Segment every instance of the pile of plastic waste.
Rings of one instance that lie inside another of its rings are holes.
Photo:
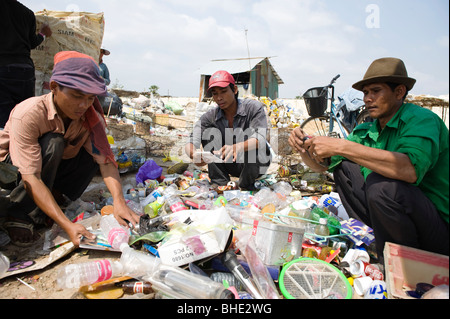
[[[300,125],[304,119],[304,116],[301,111],[297,108],[292,107],[291,105],[279,99],[273,100],[267,97],[262,97],[258,99],[266,106],[267,114],[269,119],[270,127],[273,128],[294,128],[300,126]]]
[[[348,217],[336,193],[330,192],[317,196],[306,196],[289,182],[270,177],[256,181],[259,190],[253,192],[240,190],[234,182],[212,189],[208,175],[200,170],[188,171],[162,176],[155,165],[149,161],[154,175],[136,174],[136,183],[124,185],[124,195],[130,208],[140,216],[139,226],[124,229],[109,212],[114,204],[111,195],[104,191],[102,203],[93,206],[75,202],[75,217],[88,209],[92,212],[86,217],[98,219],[97,240],[92,245],[121,253],[120,261],[104,260],[66,266],[58,276],[59,288],[80,288],[116,278],[126,278],[115,283],[124,287],[141,287],[141,293],[156,298],[268,299],[291,298],[295,294],[280,277],[284,267],[300,259],[319,260],[332,266],[334,271],[346,280],[342,287],[350,293],[331,293],[333,287],[325,285],[320,293],[313,293],[315,298],[349,298],[355,293],[368,298],[386,298],[383,270],[370,263],[376,259],[372,229]],[[382,288],[370,290],[366,278],[364,291],[359,282],[365,276]],[[296,289],[306,289],[307,284],[301,284]],[[370,293],[381,289],[381,294]],[[145,285],[147,293],[142,292]]]

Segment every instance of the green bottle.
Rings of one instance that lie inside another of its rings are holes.
[[[154,218],[154,217],[158,216],[158,213],[164,203],[164,197],[158,197],[157,200],[145,206],[144,210],[145,214],[149,215],[150,218]]]

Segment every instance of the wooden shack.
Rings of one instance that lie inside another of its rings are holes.
[[[284,84],[282,80],[277,73],[270,62],[270,57],[257,57],[253,58],[229,59],[213,60],[199,69],[200,79],[199,102],[211,100],[211,95],[207,90],[210,77],[217,71],[222,70],[228,71],[234,77],[239,90],[239,96],[242,97],[252,95],[259,97],[268,97],[276,100],[279,96],[279,85]]]

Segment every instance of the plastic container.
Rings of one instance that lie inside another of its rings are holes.
[[[324,113],[327,108],[327,96],[328,90],[323,87],[315,87],[317,88],[312,88],[308,90],[303,94],[303,98],[305,103],[308,114],[312,117],[316,117],[320,116]]]
[[[328,238],[325,237],[328,237],[330,234],[330,232],[327,225],[327,219],[325,218],[320,218],[319,220],[319,224],[315,227],[314,231],[315,235],[319,236],[320,244],[322,246],[327,246],[328,244]]]
[[[0,253],[0,278],[7,272],[10,266],[10,261],[8,257],[6,256],[1,252]]]
[[[164,205],[165,199],[164,197],[158,197],[157,200],[145,206],[144,210],[145,214],[149,215],[151,219],[159,215],[158,214],[158,213],[162,206]]]
[[[107,239],[109,244],[115,249],[121,249],[122,251],[121,245],[128,245],[128,241],[130,236],[129,231],[125,228],[121,226],[114,216],[115,215],[109,214],[111,215],[106,215],[101,217],[100,224],[100,228],[103,234]]]
[[[260,209],[261,209],[265,206],[270,203],[278,203],[278,199],[274,192],[271,189],[267,188],[263,188],[260,190],[253,196],[252,201],[253,205]]]
[[[176,267],[161,265],[160,269],[152,276],[148,279],[151,283],[154,289],[159,290],[175,298],[190,299],[233,299],[234,295],[220,283],[214,281],[208,277],[192,273],[186,270]]]
[[[309,207],[305,201],[299,200],[301,201],[296,201],[291,204],[290,207],[290,214],[294,215],[296,217],[300,217],[295,219],[295,224],[299,227],[304,229],[309,222],[309,220],[311,215],[311,211]]]
[[[298,227],[292,227],[274,223],[244,218],[242,226],[251,227],[253,235],[256,236],[256,246],[261,250],[257,253],[261,253],[262,260],[265,265],[274,265],[279,266],[300,256],[302,247],[303,236],[306,230]]]
[[[142,216],[144,214],[143,207],[142,205],[132,200],[126,200],[126,203],[128,207],[134,211],[137,215]]]
[[[338,219],[332,216],[330,216],[317,206],[316,206],[312,209],[311,214],[311,220],[313,220],[317,225],[319,222],[320,218],[326,218],[327,220],[329,232],[330,235],[335,235],[339,233],[340,231],[341,225]]]
[[[279,182],[273,185],[273,191],[276,193],[280,194],[285,197],[289,196],[289,195],[292,191],[292,187],[289,183],[282,181]]]
[[[151,276],[159,267],[161,263],[160,259],[152,255],[139,251],[127,246],[128,247],[123,247],[120,262],[122,265],[124,274],[131,277],[137,278],[145,276]]]
[[[58,273],[57,280],[57,284],[61,289],[70,288],[79,288],[83,286],[90,285],[95,283],[104,281],[116,276],[120,276],[123,270],[121,263],[116,261],[113,261],[106,259],[101,260],[76,264],[70,264],[61,269]]]
[[[177,186],[175,184],[171,184],[170,186],[165,189],[164,194],[163,194],[166,200],[166,204],[167,204],[171,212],[174,213],[183,210],[187,210],[188,208],[177,194],[178,192]]]
[[[143,200],[141,202],[142,207],[144,207],[153,202],[156,201],[157,198],[162,197],[164,192],[164,188],[163,187],[159,187],[152,192]]]

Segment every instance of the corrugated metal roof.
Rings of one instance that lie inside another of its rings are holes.
[[[226,70],[231,74],[235,74],[239,73],[248,72],[252,70],[263,60],[267,59],[272,70],[279,84],[283,84],[284,83],[270,63],[269,58],[265,57],[258,57],[256,58],[250,58],[233,59],[213,60],[208,63],[200,68],[196,73],[203,75],[211,75],[219,70]]]

